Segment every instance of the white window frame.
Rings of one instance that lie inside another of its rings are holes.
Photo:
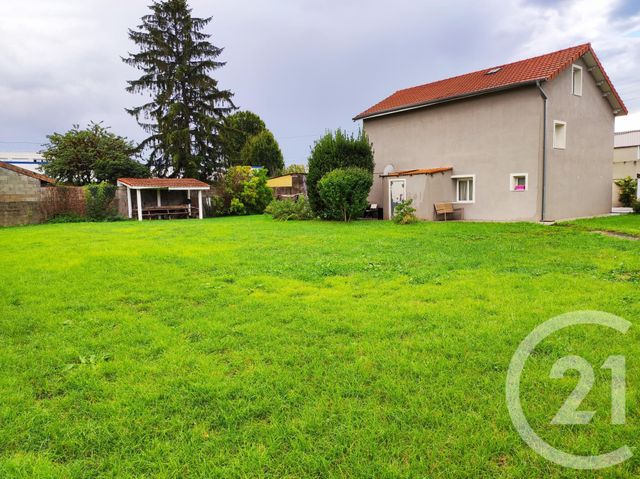
[[[571,71],[571,91],[573,95],[578,96],[582,96],[583,90],[583,76],[584,78],[583,67],[573,64]],[[577,89],[576,87],[575,76],[575,71],[579,71],[579,77],[580,81]]]
[[[637,160],[640,161],[640,145],[638,145],[637,148]]]
[[[453,203],[460,204],[471,204],[475,203],[476,199],[476,174],[465,174],[463,175],[452,175],[451,179],[456,181],[456,201]],[[460,190],[459,186],[460,182],[459,180],[472,180],[472,195],[471,195],[473,199],[469,201],[470,200],[461,201],[459,196]]]
[[[567,123],[563,121],[555,120],[553,122],[553,149],[566,149],[567,139]],[[563,142],[560,142],[558,137],[556,133],[558,124],[564,126],[564,135]]]
[[[529,188],[528,173],[514,173],[510,174],[510,191],[515,192],[525,192],[529,190]],[[524,177],[525,181],[525,186],[524,190],[517,190],[516,188],[516,184],[515,179],[519,177]]]

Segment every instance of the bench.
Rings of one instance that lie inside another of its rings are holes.
[[[464,210],[461,208],[456,208],[453,203],[447,202],[440,202],[434,204],[435,216],[436,214],[436,221],[440,215],[444,216],[444,221],[447,221],[447,215],[454,215],[459,212],[460,218],[458,219],[464,220]]]

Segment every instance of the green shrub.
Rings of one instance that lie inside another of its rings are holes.
[[[409,224],[416,223],[418,219],[415,214],[416,210],[412,205],[413,201],[412,199],[408,199],[397,204],[394,210],[393,222],[397,224]]]
[[[308,201],[305,197],[301,197],[296,200],[289,199],[275,200],[270,203],[265,210],[265,213],[271,215],[274,219],[283,221],[296,220],[311,220],[314,216]]]
[[[632,206],[634,213],[639,214],[640,214],[640,201],[636,199],[635,201],[634,199]]]
[[[217,215],[241,215],[262,214],[267,206],[273,199],[272,191],[267,185],[267,170],[263,169],[253,169],[248,166],[236,166],[228,169],[223,180],[222,188],[223,192],[222,196],[222,200],[216,200],[214,207]]]
[[[350,135],[339,129],[334,133],[328,132],[315,143],[308,161],[307,188],[310,205],[316,215],[325,217],[324,204],[319,192],[318,185],[322,177],[331,171],[338,168],[357,167],[361,168],[372,174],[374,167],[374,160],[372,147],[365,133],[361,131],[356,135]]]
[[[323,205],[323,216],[328,219],[340,220],[348,222],[355,218],[362,216],[368,204],[367,198],[373,182],[373,175],[365,169],[354,167],[336,169],[324,175],[317,185]]]
[[[114,205],[115,196],[117,188],[114,184],[104,183],[92,184],[85,186],[86,210],[86,214],[89,220],[94,221],[104,221],[113,218],[117,216],[117,211]]]
[[[47,223],[53,223],[51,224],[62,223],[74,223],[87,222],[87,218],[83,216],[76,214],[71,213],[69,214],[59,214],[54,216],[47,221]]]
[[[621,204],[625,207],[632,207],[636,198],[637,194],[637,181],[629,176],[623,179],[615,181],[616,186],[620,188],[619,196],[619,200]]]

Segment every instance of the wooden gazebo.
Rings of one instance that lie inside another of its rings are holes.
[[[117,181],[118,186],[127,187],[127,206],[129,219],[136,216],[138,220],[148,219],[203,218],[203,191],[209,191],[211,186],[199,180],[190,178],[121,178]],[[195,194],[197,192],[197,205],[192,204]],[[136,197],[135,204],[131,192],[135,191]]]

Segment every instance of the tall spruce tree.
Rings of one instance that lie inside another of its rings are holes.
[[[217,60],[223,50],[209,42],[210,35],[202,32],[212,18],[194,18],[186,0],[165,0],[154,2],[150,7],[151,13],[143,17],[137,30],[129,29],[129,37],[140,49],[122,60],[143,72],[139,79],[128,82],[127,92],[150,95],[147,103],[127,110],[149,135],[139,146],[140,150],[148,151],[148,165],[156,175],[177,177],[184,176],[207,178],[225,166],[219,134],[223,119],[227,114],[235,109],[232,99],[233,94],[228,90],[219,90],[217,81],[209,75],[226,64]]]

